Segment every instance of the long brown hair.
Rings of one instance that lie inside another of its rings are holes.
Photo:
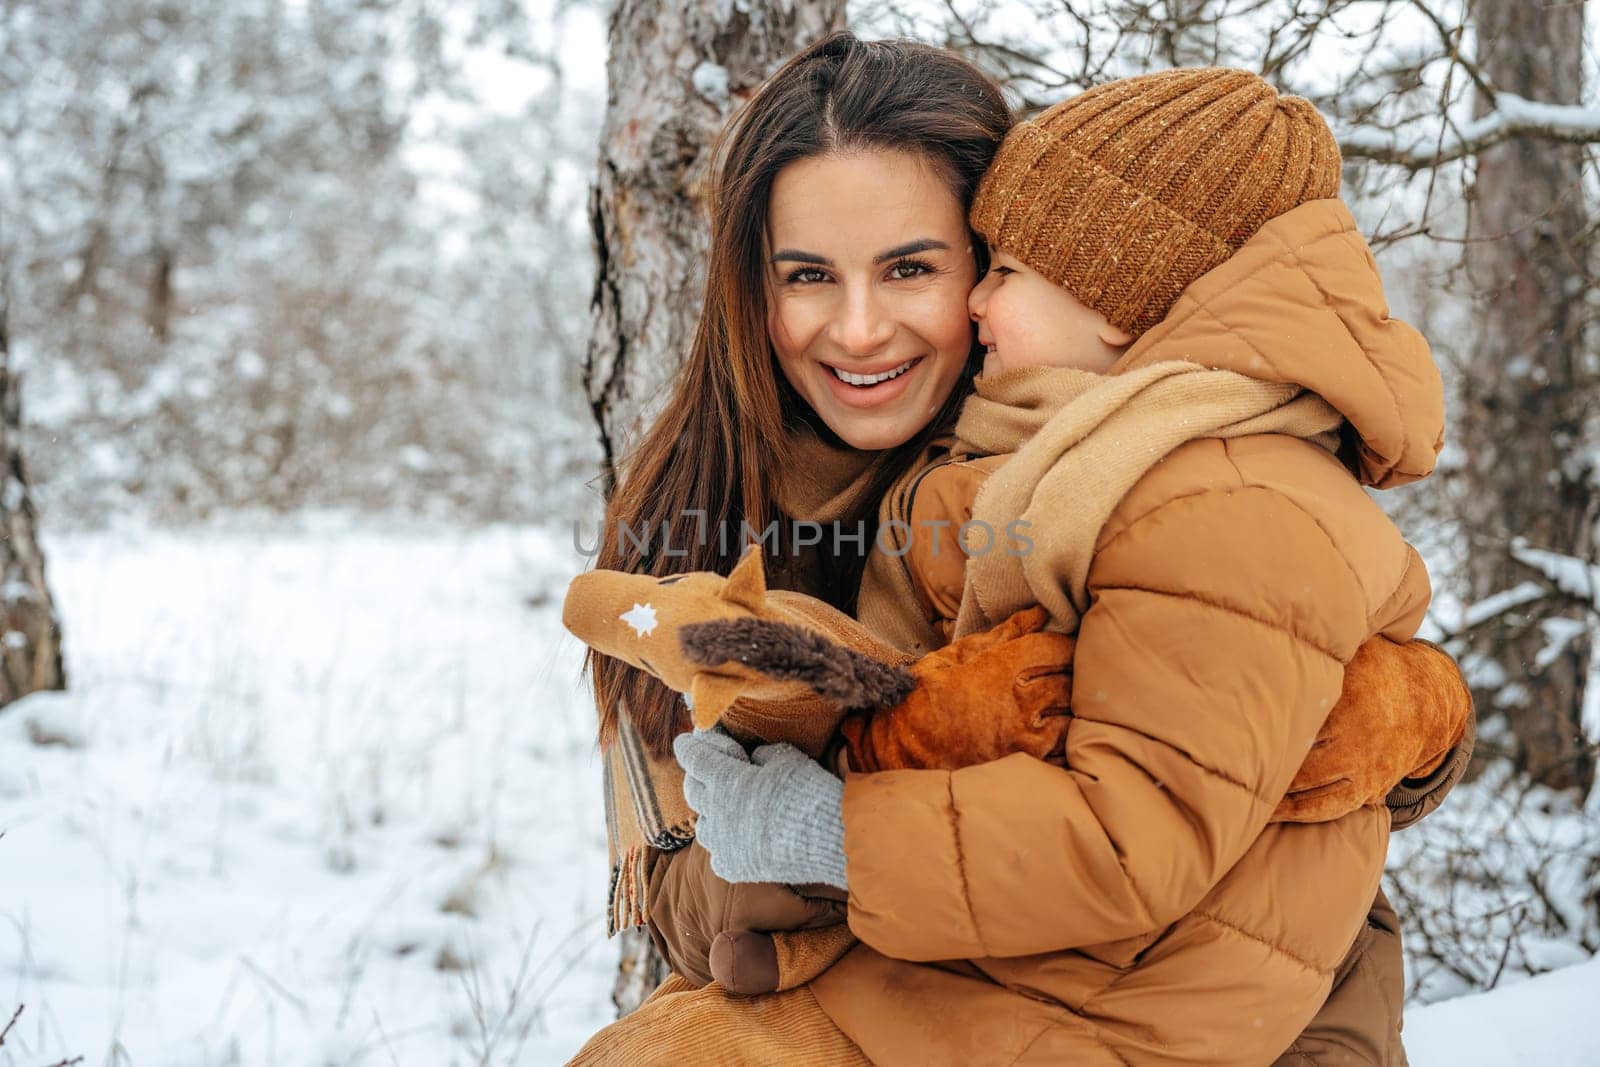
[[[785,428],[815,416],[784,378],[768,338],[764,253],[770,190],[779,171],[796,160],[843,151],[887,148],[918,154],[934,166],[966,208],[1012,120],[996,83],[955,54],[909,40],[864,41],[838,31],[796,55],[765,82],[724,129],[712,167],[710,248],[704,301],[696,332],[664,412],[627,457],[607,510],[596,567],[661,576],[684,571],[729,572],[739,552],[724,554],[712,530],[762,530],[778,515],[774,492],[784,454]],[[615,659],[590,653],[603,743],[613,738],[622,705],[650,749],[664,755],[680,727],[684,707],[675,694],[646,673]],[[953,419],[977,366],[977,352],[942,411],[912,440],[897,448],[868,497],[874,504],[907,461]],[[823,588],[809,590],[850,611],[865,558],[858,556],[831,562]],[[669,557],[658,544],[674,545]]]

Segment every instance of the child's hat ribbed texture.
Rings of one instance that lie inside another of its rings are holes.
[[[992,245],[1023,261],[1135,336],[1164,318],[1182,289],[1232,255],[1267,221],[1303,203],[1338,195],[1341,162],[1338,146],[1324,119],[1306,99],[1282,94],[1254,73],[1224,68],[1175,69],[1107,83],[1055,105],[1011,130],[980,186],[971,212],[972,227]]]

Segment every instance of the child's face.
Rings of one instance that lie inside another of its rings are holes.
[[[988,377],[1015,368],[1044,365],[1068,367],[1100,373],[1108,371],[1133,340],[1131,335],[1108,322],[1104,316],[1079,302],[1069,293],[1007,253],[995,251],[989,271],[969,295],[969,313],[978,326],[979,341],[988,349],[982,373]]]

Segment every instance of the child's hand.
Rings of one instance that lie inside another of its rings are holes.
[[[901,703],[885,709],[847,716],[840,726],[850,769],[865,772],[894,769],[955,769],[987,762],[1020,752],[1060,763],[1070,717],[1074,638],[1042,630],[1048,615],[1041,606],[1025,609],[989,631],[964,637],[924,657],[909,668],[917,685]]]
[[[1342,695],[1325,721],[1312,748],[1271,818],[1283,822],[1322,822],[1338,818],[1361,807],[1382,804],[1389,792],[1406,779],[1430,774],[1462,738],[1474,713],[1471,695],[1454,660],[1440,648],[1416,639],[1401,645],[1380,637],[1365,641],[1346,668]]]

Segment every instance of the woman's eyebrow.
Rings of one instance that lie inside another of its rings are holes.
[[[874,257],[874,264],[879,264],[921,252],[935,250],[948,250],[950,246],[946,242],[930,238],[922,238],[895,247]],[[813,253],[792,249],[782,249],[772,255],[768,263],[776,264],[781,261],[797,262],[830,267],[834,266],[833,262],[826,257]]]
[[[900,245],[881,254],[875,258],[874,263],[878,264],[922,252],[934,250],[948,250],[950,246],[945,242],[930,238],[922,238]]]
[[[781,261],[790,261],[830,267],[834,265],[832,261],[823,256],[813,253],[790,249],[782,249],[773,254],[769,260],[769,264],[775,264]]]

